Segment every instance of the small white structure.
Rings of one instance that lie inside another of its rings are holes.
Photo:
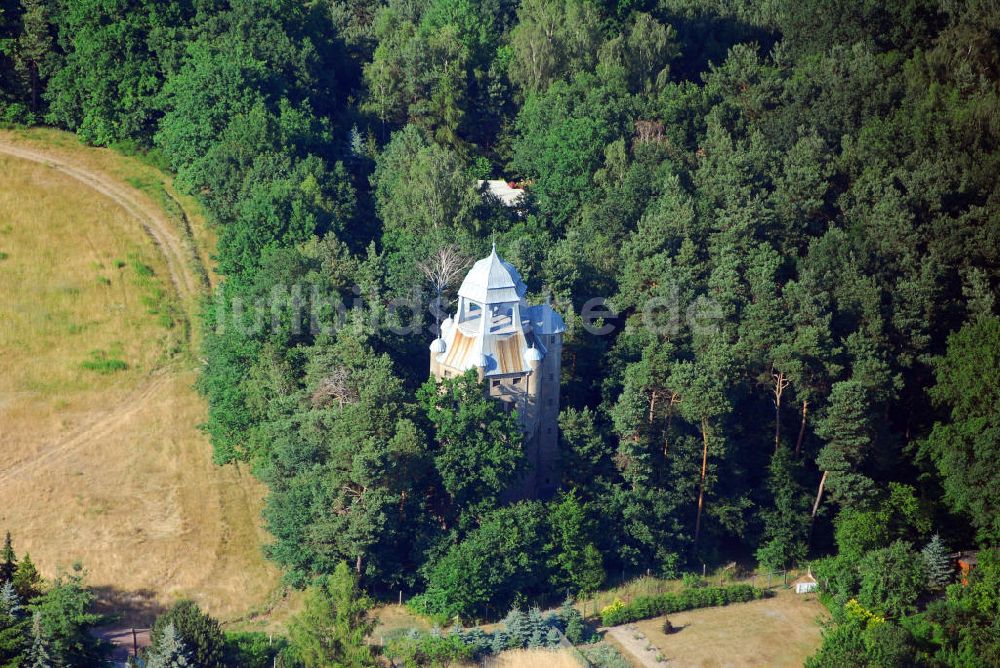
[[[516,188],[507,182],[502,180],[491,180],[485,181],[481,180],[477,182],[478,188],[483,188],[484,184],[489,192],[500,200],[505,206],[512,207],[518,206],[522,203],[524,196],[524,190],[520,188]]]
[[[812,575],[810,567],[805,575],[800,578],[799,581],[795,582],[795,592],[798,594],[803,594],[817,591],[818,587],[818,583]]]

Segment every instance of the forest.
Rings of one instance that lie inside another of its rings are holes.
[[[208,431],[217,464],[246,463],[269,490],[263,518],[274,540],[263,548],[295,588],[321,581],[345,563],[376,598],[404,590],[413,609],[443,621],[497,619],[512,606],[585,594],[621,578],[647,573],[672,577],[733,561],[775,570],[811,564],[835,619],[811,665],[990,665],[1000,659],[1000,474],[1000,322],[996,300],[1000,269],[1000,8],[987,0],[625,0],[388,0],[1,0],[0,8],[0,121],[67,128],[87,142],[141,155],[174,173],[178,186],[198,197],[217,231],[216,268],[225,279],[204,309],[201,390],[209,404]],[[427,379],[436,294],[447,311],[464,271],[493,244],[527,281],[531,303],[550,301],[566,320],[560,424],[562,479],[554,497],[509,502],[503,493],[528,465],[514,419],[484,396],[473,375],[438,384]],[[941,554],[981,548],[971,585],[954,584]],[[506,207],[476,184],[483,178],[526,184],[524,206]],[[596,335],[585,306],[597,297],[606,303]]]

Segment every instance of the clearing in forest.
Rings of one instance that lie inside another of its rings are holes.
[[[769,666],[774,668],[800,666],[820,646],[822,628],[818,622],[828,617],[826,610],[813,594],[798,595],[791,590],[778,589],[774,597],[757,601],[700,609],[668,615],[676,631],[666,636],[663,632],[663,616],[613,628],[608,631],[608,638],[622,649],[636,666],[679,667]]]
[[[164,173],[134,158],[80,145],[71,134],[33,129],[28,132],[0,132],[0,531],[11,530],[19,555],[27,552],[49,578],[79,560],[108,608],[126,612],[125,622],[139,624],[175,598],[190,597],[223,620],[240,618],[264,607],[278,585],[279,572],[262,558],[260,546],[267,539],[259,521],[263,489],[244,469],[214,467],[207,438],[196,428],[205,418],[205,404],[192,387],[197,374],[195,314],[212,278],[206,268],[211,238],[192,201],[176,194]]]

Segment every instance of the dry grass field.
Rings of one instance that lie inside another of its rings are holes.
[[[0,531],[11,530],[18,553],[28,552],[47,577],[80,560],[110,609],[124,610],[128,622],[141,624],[153,611],[179,597],[191,597],[224,620],[243,618],[268,606],[278,585],[278,572],[261,557],[260,544],[267,540],[259,519],[263,490],[245,470],[213,466],[208,441],[196,427],[205,417],[205,404],[192,388],[198,363],[192,353],[198,331],[192,317],[212,278],[205,268],[211,237],[190,201],[176,194],[163,174],[139,160],[79,145],[73,136],[49,130],[24,133],[0,132]]]
[[[423,631],[430,631],[434,624],[428,619],[411,612],[405,605],[385,604],[374,609],[373,614],[377,623],[370,636],[375,641],[380,643],[382,638],[391,636],[395,634],[412,629]]]
[[[607,635],[637,666],[690,667],[710,668],[746,666],[767,666],[775,668],[800,666],[821,644],[821,628],[817,621],[827,617],[826,611],[813,594],[799,595],[790,590],[779,589],[771,599],[696,610],[668,615],[677,631],[666,636],[662,631],[663,617],[637,622],[626,627],[617,627]]]
[[[570,650],[526,649],[503,652],[486,660],[483,665],[487,668],[582,668],[581,662],[574,657]]]

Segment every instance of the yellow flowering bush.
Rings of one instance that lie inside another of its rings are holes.
[[[621,599],[616,597],[611,604],[608,605],[601,609],[600,614],[603,619],[613,619],[627,606]]]
[[[849,619],[861,621],[865,622],[869,628],[886,622],[885,617],[878,615],[861,605],[856,599],[852,598],[845,605],[845,611]]]

